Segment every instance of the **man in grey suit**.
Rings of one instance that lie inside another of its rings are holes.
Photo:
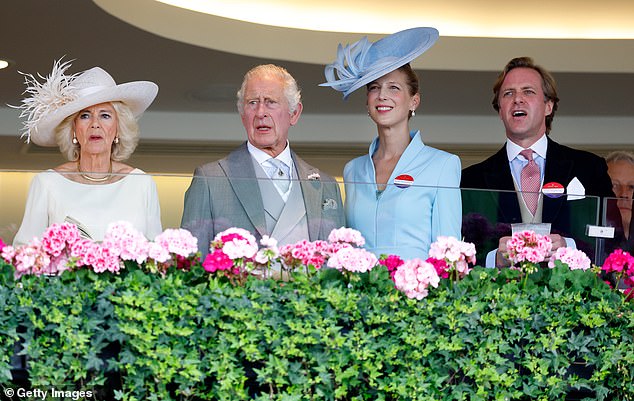
[[[326,239],[331,230],[345,225],[339,186],[334,179],[299,158],[289,147],[288,130],[297,123],[303,108],[299,88],[294,78],[284,68],[269,64],[255,67],[246,73],[238,94],[237,106],[247,134],[247,141],[223,159],[196,168],[192,181],[185,195],[184,208],[181,226],[190,231],[198,238],[200,250],[204,256],[208,253],[210,243],[216,234],[231,227],[247,229],[258,239],[265,235],[275,238],[281,246],[304,239],[311,240]]]

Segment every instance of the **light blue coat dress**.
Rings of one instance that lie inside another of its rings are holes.
[[[426,259],[431,244],[439,236],[453,236],[461,240],[462,206],[459,186],[461,170],[460,159],[455,155],[427,146],[423,142],[419,131],[413,131],[411,141],[398,162],[383,192],[378,192],[375,179],[375,171],[372,156],[379,146],[378,136],[370,145],[369,154],[352,160],[344,167],[344,178],[346,195],[345,208],[347,226],[360,231],[366,240],[365,248],[379,256],[383,254],[395,254],[406,260],[416,258]],[[413,185],[400,187],[394,184],[395,178],[405,175],[413,178]]]

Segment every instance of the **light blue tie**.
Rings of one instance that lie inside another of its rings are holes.
[[[285,194],[288,190],[290,186],[290,168],[283,162],[275,158],[271,158],[266,161],[272,166],[267,169],[268,176],[272,179],[275,186],[279,189],[281,193]]]

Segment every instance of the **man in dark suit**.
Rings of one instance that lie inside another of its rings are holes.
[[[480,204],[491,202],[491,195],[496,209],[498,223],[551,223],[552,234],[553,252],[560,247],[566,246],[566,237],[573,238],[572,229],[574,222],[574,201],[567,200],[567,196],[555,197],[542,196],[540,192],[544,183],[559,183],[565,188],[572,182],[578,189],[575,193],[602,197],[613,196],[605,159],[591,153],[574,149],[558,144],[548,136],[559,101],[555,81],[551,74],[527,57],[512,59],[500,74],[493,88],[494,95],[492,103],[504,125],[507,139],[506,144],[494,155],[482,162],[463,169],[461,183],[463,189],[483,189],[505,191],[487,194],[479,193],[476,197],[472,191],[463,191],[463,204],[468,212],[478,208],[477,203],[465,202],[468,197],[477,198]],[[499,239],[495,265],[502,266],[510,264],[504,257],[508,235]]]
[[[211,241],[216,234],[231,227],[247,229],[258,239],[265,235],[275,238],[281,245],[302,240],[325,240],[332,229],[344,226],[344,218],[339,186],[331,177],[306,163],[291,150],[288,140],[288,130],[297,123],[303,108],[298,86],[294,78],[282,67],[270,64],[258,66],[246,73],[238,95],[237,105],[247,134],[247,141],[223,159],[196,168],[191,184],[185,195],[184,208],[181,226],[189,230],[198,238],[200,251],[206,256]]]

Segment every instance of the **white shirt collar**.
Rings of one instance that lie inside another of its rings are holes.
[[[268,161],[272,156],[256,147],[247,141],[247,147],[250,154],[260,165]],[[292,168],[293,167],[293,163],[290,148],[288,140],[285,149],[275,158],[283,162],[288,166]]]
[[[544,134],[530,147],[535,153],[544,159],[546,158],[547,146],[548,143],[546,134]],[[506,147],[507,157],[509,161],[514,160],[520,153],[524,148],[516,144],[507,138],[506,143]]]

